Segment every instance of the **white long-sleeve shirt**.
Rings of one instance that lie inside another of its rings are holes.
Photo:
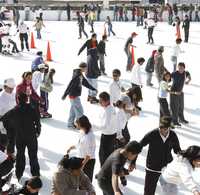
[[[167,98],[168,94],[169,85],[168,84],[166,81],[161,81],[160,83],[158,97],[161,98]]]
[[[197,190],[198,192],[198,187],[194,180],[193,181],[192,173],[193,169],[190,163],[187,159],[180,156],[179,156],[175,158],[174,159],[171,163],[170,162],[167,166],[162,175],[166,182],[171,183],[178,185],[182,183],[185,185],[185,186],[189,191],[193,192]]]
[[[82,131],[80,131],[79,140],[77,146],[76,144],[77,152],[78,152],[77,155],[78,158],[85,158],[86,156],[90,156],[90,159],[95,159],[95,154],[96,144],[95,137],[92,130],[90,130],[88,134],[86,134]]]
[[[116,81],[112,80],[114,81],[110,82],[109,87],[110,100],[111,104],[115,103],[120,99],[121,93],[121,86],[122,88],[121,83],[120,81]]]
[[[102,134],[107,135],[112,135],[116,133],[117,131],[117,117],[115,109],[112,105],[108,105],[108,106],[104,108],[104,112],[102,113],[101,120],[101,124],[100,129],[102,130]]]
[[[0,116],[2,116],[7,112],[16,106],[16,104],[15,93],[12,93],[10,94],[4,91],[0,94]]]
[[[33,73],[32,80],[32,85],[35,91],[37,91],[37,90],[39,86],[42,82],[43,78],[43,73],[40,72],[40,71],[36,71]]]
[[[125,109],[117,109],[116,113],[117,115],[117,138],[121,138],[123,137],[122,134],[122,130],[124,129],[127,122],[128,121],[127,116],[124,110]]]
[[[174,56],[178,57],[181,52],[181,49],[179,45],[177,44],[173,46],[172,51],[172,56]]]
[[[136,64],[133,66],[132,73],[131,83],[138,85],[142,86],[140,85],[142,85],[141,72],[140,66],[142,65]]]
[[[22,25],[21,23],[18,27],[19,33],[23,34],[28,33],[28,29],[29,29],[27,25],[23,23]]]

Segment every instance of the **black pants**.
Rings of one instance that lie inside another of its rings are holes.
[[[68,22],[69,20],[70,22],[71,18],[70,11],[67,11]]]
[[[13,54],[14,52],[18,53],[19,51],[17,47],[17,45],[13,40],[9,39],[9,44],[10,42],[13,46],[12,50]]]
[[[10,127],[9,126],[7,130],[6,128],[7,132],[8,143],[7,148],[7,153],[11,154],[15,152],[15,148],[16,138],[16,130],[14,128]]]
[[[170,116],[170,113],[168,103],[166,98],[159,98],[160,108],[160,117],[165,116]]]
[[[90,159],[85,165],[83,170],[85,174],[89,177],[89,178],[92,183],[93,177],[93,175],[95,163],[95,159]]]
[[[116,134],[109,135],[105,135],[103,134],[102,133],[100,141],[99,156],[100,163],[101,167],[102,167],[102,166],[111,153],[114,151],[114,147],[116,138]]]
[[[4,185],[6,181],[5,181],[2,179],[1,178],[4,176],[8,175],[10,173],[13,168],[13,166],[14,162],[11,160],[5,160],[4,162],[0,164],[0,193],[1,191],[1,189]]]
[[[2,44],[2,40],[0,36],[0,54],[2,51],[2,46],[3,48]]]
[[[82,31],[86,37],[87,39],[88,36],[84,29],[84,26],[79,25],[79,37],[82,38]]]
[[[23,175],[23,174],[25,167],[26,162],[25,161],[25,150],[27,146],[28,151],[29,159],[31,170],[32,177],[33,176],[40,176],[40,168],[39,166],[37,154],[38,150],[38,144],[36,136],[35,138],[34,136],[31,140],[30,138],[25,140],[17,139],[16,142],[17,153],[16,158],[16,174],[17,178],[21,178]]]
[[[189,36],[189,29],[184,29],[185,41],[186,42],[188,42]]]
[[[114,195],[114,192],[112,186],[112,181],[111,180],[113,179],[109,178],[110,179],[106,178],[108,179],[98,179],[98,184],[102,191],[103,191],[103,195]]]
[[[171,110],[173,123],[177,123],[180,120],[185,120],[184,115],[184,93],[181,93],[181,95],[177,95],[171,94],[170,97],[170,108]]]
[[[150,43],[154,43],[153,34],[154,27],[148,27],[148,42]]]
[[[28,34],[26,33],[20,33],[19,37],[20,35],[21,49],[22,51],[24,48],[24,43],[25,41],[26,49],[29,50],[28,38]]]
[[[159,173],[157,173],[146,170],[145,180],[144,191],[144,195],[153,195],[155,194],[156,186],[157,188],[157,183],[161,174]]]

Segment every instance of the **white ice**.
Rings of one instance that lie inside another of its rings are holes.
[[[50,96],[50,108],[49,112],[53,114],[53,119],[42,120],[42,132],[39,138],[39,149],[38,153],[41,170],[41,174],[44,185],[40,194],[45,195],[49,195],[50,193],[52,176],[56,168],[58,162],[69,146],[77,143],[78,131],[67,129],[67,122],[70,105],[68,98],[64,101],[60,99],[71,78],[73,69],[78,67],[78,64],[82,61],[86,61],[86,52],[83,52],[78,58],[77,54],[80,47],[87,39],[82,37],[82,40],[78,40],[78,27],[76,22],[44,22],[46,26],[42,31],[42,41],[35,40],[37,49],[22,53],[17,57],[0,56],[0,64],[1,68],[0,75],[0,84],[5,78],[14,77],[18,84],[21,80],[21,76],[24,71],[30,70],[31,62],[35,57],[36,51],[41,50],[46,54],[47,41],[50,41],[52,56],[54,61],[49,63],[51,67],[56,69],[54,89]],[[155,45],[146,45],[147,39],[147,31],[141,27],[137,28],[135,23],[129,22],[123,23],[113,22],[113,29],[116,33],[116,37],[110,36],[107,43],[106,71],[109,76],[103,76],[98,78],[99,92],[108,90],[108,84],[111,79],[111,73],[114,68],[119,68],[122,73],[121,78],[126,88],[130,85],[130,81],[131,73],[125,72],[126,62],[126,57],[123,48],[126,40],[134,30],[140,35],[134,40],[134,44],[138,47],[135,50],[136,57],[143,57],[147,60],[153,49],[157,49],[159,45],[165,46],[164,56],[165,60],[165,66],[172,71],[172,66],[170,59],[171,48],[174,44],[175,38],[175,28],[165,23],[158,23],[154,33]],[[198,23],[192,23],[189,42],[188,44],[183,43],[181,47],[184,52],[180,56],[178,60],[186,63],[186,69],[191,72],[192,78],[191,84],[184,87],[185,95],[185,117],[190,123],[179,129],[175,129],[180,140],[181,145],[183,149],[190,145],[199,144],[200,138],[200,105],[199,101],[200,97],[199,69],[200,32]],[[158,126],[158,120],[159,106],[157,100],[157,80],[153,78],[154,88],[145,87],[145,82],[146,76],[144,70],[144,64],[142,77],[144,85],[142,89],[143,93],[144,101],[140,104],[143,110],[138,117],[133,117],[129,123],[129,130],[131,134],[131,139],[139,141],[148,131],[152,130]],[[143,195],[145,160],[147,148],[145,148],[137,161],[137,168],[128,178],[128,185],[123,189],[126,195]],[[81,99],[85,113],[96,127],[99,122],[99,115],[102,109],[98,106],[89,104],[86,100],[87,94],[87,89],[83,89],[83,93]],[[97,142],[97,151],[96,149],[97,162],[95,166],[95,173],[99,172],[98,154],[100,131],[94,128]],[[95,31],[98,35],[98,40],[100,40],[103,33],[103,22],[95,22]],[[23,179],[27,179],[30,175],[29,165],[26,168]],[[198,169],[194,175],[197,182],[200,183],[200,172]],[[182,185],[180,194],[190,194]],[[94,178],[97,195],[102,194]],[[29,26],[36,36],[36,33],[33,28],[33,23],[28,23]],[[86,30],[89,35],[90,27],[86,25]],[[157,194],[160,194],[160,187],[158,184]],[[13,39],[17,40],[17,36]]]

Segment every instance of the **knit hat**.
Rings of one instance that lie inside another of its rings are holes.
[[[164,51],[164,46],[159,46],[158,51],[161,52],[159,51]]]
[[[45,69],[46,68],[45,64],[39,64],[38,67],[38,69]]]
[[[170,116],[164,116],[160,118],[160,123],[159,127],[162,128],[169,128],[171,125],[172,120]]]
[[[4,86],[6,86],[10,88],[15,88],[16,85],[14,79],[12,78],[7,78],[9,79],[4,80]]]

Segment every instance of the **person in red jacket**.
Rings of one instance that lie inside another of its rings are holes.
[[[39,103],[41,102],[41,98],[37,95],[36,91],[33,89],[32,82],[32,72],[25,72],[24,74],[23,72],[22,78],[23,78],[22,82],[18,85],[17,84],[16,91],[16,103],[19,104],[19,102],[18,98],[19,94],[24,93],[26,94],[28,98],[27,97],[27,102],[31,104],[32,104],[32,105],[38,112],[39,115]]]

